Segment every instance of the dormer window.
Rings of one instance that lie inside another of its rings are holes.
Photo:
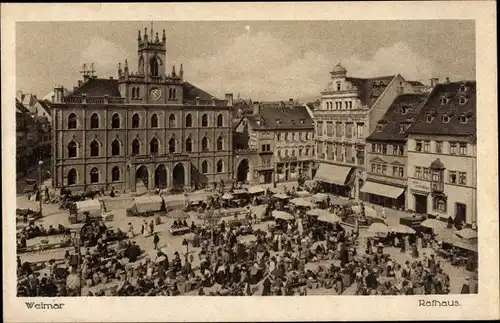
[[[279,124],[281,124],[281,120],[280,119],[276,119],[276,123]]]
[[[442,122],[445,123],[449,123],[450,119],[450,117],[446,114],[445,113],[442,117]]]
[[[260,127],[261,123],[261,120],[257,120],[256,122]]]
[[[341,90],[341,82],[336,82],[336,90],[339,91]]]
[[[292,125],[295,125],[295,120],[293,120],[291,121]]]
[[[442,97],[441,95],[440,101],[441,105],[445,105],[448,104],[449,100],[449,98],[448,97],[443,95]]]
[[[459,103],[460,105],[464,105],[466,104],[468,100],[467,97],[466,97],[462,95],[462,97],[461,95],[459,99]]]
[[[302,124],[306,123],[305,122],[304,119],[301,119],[300,122]]]
[[[376,128],[377,132],[381,132],[383,128],[383,125],[380,124],[376,126],[378,127]]]
[[[460,123],[463,124],[467,124],[468,122],[468,117],[465,115],[461,115],[460,118]]]
[[[465,84],[461,84],[459,89],[459,93],[462,94],[466,93],[467,89],[466,85]]]
[[[408,107],[404,106],[402,107],[401,108],[401,113],[402,115],[406,115],[409,109]]]
[[[428,113],[426,115],[426,121],[427,123],[431,123],[434,119],[434,116],[432,114]]]
[[[405,131],[405,125],[404,124],[400,124],[400,133],[404,133]]]

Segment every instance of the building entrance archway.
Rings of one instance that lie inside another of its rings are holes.
[[[185,169],[182,163],[178,163],[173,169],[172,173],[173,181],[173,187],[177,189],[183,188],[185,184]]]
[[[237,181],[240,182],[248,182],[249,180],[249,175],[250,167],[249,162],[247,158],[245,158],[240,161],[240,162],[237,169]]]
[[[149,178],[149,171],[147,167],[143,165],[136,170],[135,178],[136,184],[136,191],[139,192],[146,191],[148,190]]]
[[[167,187],[167,172],[166,168],[164,164],[161,164],[156,168],[155,173],[155,188],[157,188],[162,189]]]

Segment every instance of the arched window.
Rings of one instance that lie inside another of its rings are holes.
[[[116,112],[112,117],[112,128],[115,129],[120,128],[120,117]]]
[[[72,169],[69,170],[67,176],[67,186],[76,184],[77,180],[77,174],[76,170],[72,168]]]
[[[217,127],[223,127],[223,115],[221,114],[220,113],[217,117]]]
[[[172,128],[176,128],[176,119],[174,114],[171,114],[169,117],[169,127]]]
[[[155,55],[150,61],[150,75],[153,76],[158,76],[158,63],[157,58]]]
[[[115,181],[119,181],[120,179],[120,170],[118,166],[114,166],[116,167],[113,167],[111,172],[112,178],[113,183]]]
[[[188,128],[192,127],[192,118],[191,114],[188,114],[186,117],[185,123],[185,127]]]
[[[175,138],[171,138],[169,141],[169,153],[175,153],[176,151],[176,142]]]
[[[202,127],[208,127],[208,116],[207,114],[203,114],[202,119]]]
[[[208,173],[208,163],[206,160],[202,162],[201,168],[201,172],[204,174]]]
[[[223,149],[223,140],[222,136],[219,136],[217,140],[217,151],[222,151]]]
[[[99,118],[97,114],[95,113],[93,114],[92,115],[90,121],[90,127],[91,129],[95,129],[99,128]]]
[[[72,113],[68,116],[68,129],[76,129],[77,127],[77,119],[76,114]]]
[[[134,139],[132,143],[132,155],[136,155],[140,154],[140,143],[138,139]]]
[[[185,148],[186,152],[192,152],[192,142],[191,138],[187,138],[185,145]]]
[[[158,128],[158,116],[155,114],[154,113],[151,117],[151,128]]]
[[[138,114],[137,113],[132,116],[132,128],[139,128],[139,123],[140,119]]]
[[[76,142],[72,140],[72,141],[69,142],[68,147],[68,158],[73,158],[77,157],[77,146]]]
[[[208,138],[204,137],[202,139],[202,151],[205,152],[209,150],[209,145]]]
[[[112,143],[112,156],[116,156],[120,155],[120,143],[116,138]]]
[[[217,173],[222,173],[223,171],[223,162],[222,160],[218,160],[217,165]]]
[[[93,183],[98,183],[99,181],[99,172],[97,168],[92,168],[90,172],[90,182]]]
[[[93,157],[98,157],[99,155],[99,143],[95,140],[93,140],[90,144],[90,156]]]
[[[150,153],[153,154],[157,154],[158,152],[158,145],[159,147],[158,140],[155,138],[153,138],[150,142]]]

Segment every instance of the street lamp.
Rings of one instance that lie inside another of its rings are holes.
[[[41,188],[42,190],[42,169],[43,161],[41,160],[39,160],[38,165],[38,180],[39,202],[39,207],[40,215],[42,215],[42,193]]]
[[[186,246],[185,262],[187,263],[188,262],[189,248],[189,244],[186,238],[184,238],[182,242],[182,245]]]
[[[82,263],[81,254],[81,235],[82,227],[84,227],[80,224],[78,224],[70,228],[71,239],[76,250],[77,254],[77,265],[78,287],[78,295],[81,296],[82,294],[82,274],[81,261]]]

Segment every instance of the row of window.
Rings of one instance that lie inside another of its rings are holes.
[[[68,116],[68,129],[77,129],[78,124],[78,120],[76,114],[72,113]],[[90,118],[90,129],[96,129],[100,128],[100,122],[98,114],[94,113]],[[117,129],[121,127],[121,122],[119,114],[115,113],[111,119],[111,128]],[[150,124],[148,125],[152,128],[159,128],[159,119],[157,114],[153,114],[150,119]],[[132,128],[140,128],[140,117],[137,113],[132,116]],[[169,128],[177,128],[176,116],[172,113],[169,117]],[[191,114],[188,114],[185,118],[185,127],[188,128],[193,127],[193,122]],[[209,127],[209,119],[207,114],[203,114],[201,120],[201,127]],[[217,127],[223,127],[224,123],[223,114],[218,114],[216,122]]]
[[[334,103],[335,105],[335,110],[348,109],[352,109],[353,106],[352,101],[336,101],[332,102],[328,101],[326,104],[327,110],[333,110],[334,108]]]
[[[320,153],[320,158],[329,159],[334,161],[352,163],[356,163],[356,159],[358,165],[364,165],[364,150],[363,146],[332,144],[334,145],[323,143],[322,156]],[[318,154],[320,149],[322,148],[317,146],[318,148]]]
[[[467,124],[469,120],[469,116],[465,114],[461,114],[459,117],[459,120],[461,124]],[[431,123],[434,121],[435,117],[435,113],[427,113],[426,116],[426,123]],[[441,117],[441,121],[446,124],[450,122],[451,118],[451,116],[445,113]],[[459,104],[465,104],[466,102],[462,103]]]
[[[288,132],[282,133],[281,132],[277,134],[277,140],[280,141],[292,141],[305,140],[309,140],[311,136],[312,137],[309,132],[302,132],[298,133],[296,132],[286,133]]]
[[[324,122],[317,122],[317,126],[316,130],[317,136],[324,136],[326,131],[326,137],[335,137],[339,138],[343,137],[348,138],[363,138],[364,134],[364,123],[356,123],[356,127],[354,127],[354,123],[347,123],[343,124],[342,122],[335,122],[335,127],[333,122],[326,122],[326,126],[324,126]]]
[[[440,171],[438,170],[433,171],[429,168],[425,167],[421,167],[415,166],[415,178],[421,178],[427,180],[440,181],[442,180]],[[453,171],[449,170],[448,173],[448,182],[452,184],[467,185],[467,172]]]
[[[303,156],[303,152],[304,154],[304,156],[309,156],[309,154],[313,152],[308,148],[307,148],[303,151],[300,147],[297,151],[299,157]],[[285,149],[284,152],[284,156],[287,157],[295,157],[296,155],[296,150],[294,149],[289,149],[291,150]],[[282,150],[278,150],[277,155],[277,156],[281,158],[282,156]]]
[[[419,152],[447,153],[454,155],[467,155],[467,143],[459,142],[449,142],[435,141],[433,147],[431,147],[431,141],[415,140],[415,150]],[[445,144],[448,148],[445,152]]]
[[[96,184],[100,182],[100,173],[98,169],[94,167],[89,171],[90,179],[90,184]],[[68,171],[67,176],[67,185],[73,185],[77,184],[77,171],[73,168]],[[119,166],[114,166],[111,171],[111,181],[116,182],[121,180],[121,174]],[[205,174],[209,173],[209,164],[206,160],[201,163],[201,173]],[[216,166],[216,173],[224,173],[224,164],[222,160],[218,160]]]
[[[387,175],[387,165],[383,164],[372,163],[371,168],[371,172],[377,174],[383,175]],[[402,166],[393,166],[392,169],[392,176],[395,177],[399,177],[403,178],[404,176],[404,167]]]
[[[372,143],[371,148],[372,153],[382,154],[403,155],[404,155],[404,145],[397,145],[399,144],[392,145],[391,149],[389,149],[389,154],[388,151],[388,145],[386,144],[373,144]]]
[[[90,157],[100,157],[100,148],[101,144],[96,140],[93,140],[90,144]],[[68,143],[68,158],[77,158],[78,144],[73,140]],[[119,156],[121,153],[121,149],[122,143],[116,138],[111,144],[111,156]],[[154,138],[150,141],[149,148],[149,153],[154,154],[159,154],[159,143],[158,139]],[[131,146],[132,155],[139,155],[141,150],[141,145],[139,139],[133,139]],[[177,153],[177,140],[174,138],[170,138],[168,145],[168,153]],[[216,140],[216,151],[224,151],[224,141],[221,135]],[[185,152],[193,152],[193,141],[191,138],[187,138],[185,142]],[[209,151],[209,140],[205,136],[201,141],[202,151],[205,152]]]

